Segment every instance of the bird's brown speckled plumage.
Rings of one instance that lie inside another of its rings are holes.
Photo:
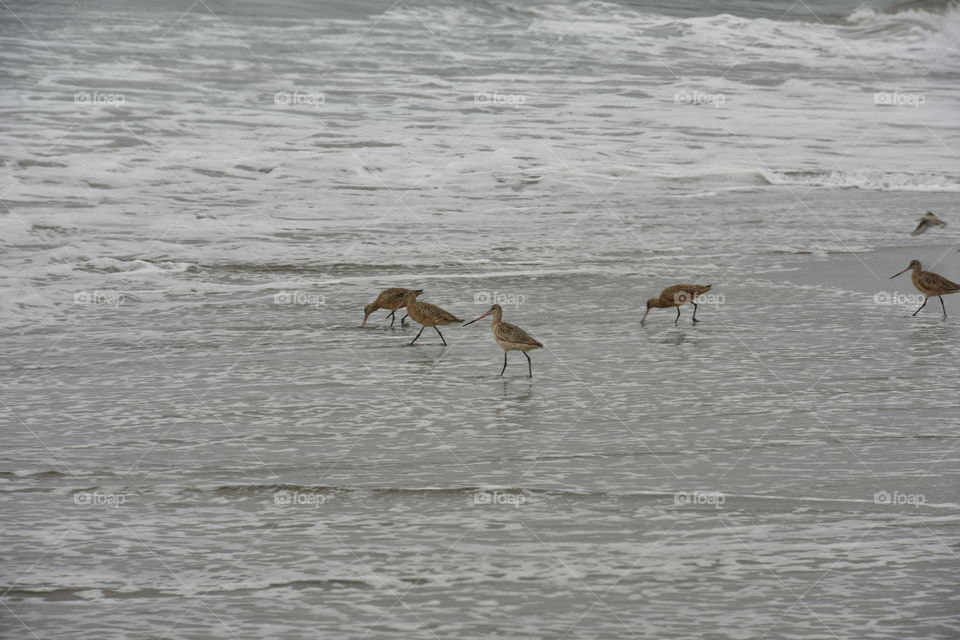
[[[544,345],[518,326],[502,321],[502,307],[498,304],[493,304],[485,314],[466,324],[470,324],[491,315],[491,327],[494,338],[504,351],[504,365],[500,375],[503,375],[507,365],[507,351],[518,350],[522,352],[528,360],[528,369],[530,377],[532,377],[532,362],[526,352],[538,348],[542,348]]]
[[[645,321],[647,316],[651,308],[663,308],[678,307],[676,323],[679,319],[680,315],[679,307],[687,303],[694,303],[693,321],[697,323],[696,316],[696,304],[694,301],[697,297],[711,290],[712,285],[682,284],[677,284],[664,289],[657,298],[651,298],[646,301],[646,309],[641,320],[641,326]]]
[[[403,288],[387,288],[380,292],[374,302],[369,304],[364,307],[364,318],[360,326],[364,327],[370,315],[379,309],[386,309],[391,311],[388,317],[394,316],[395,311],[406,306],[408,293],[413,293],[415,297],[423,293],[422,289],[415,290]],[[400,322],[403,325],[404,318]],[[393,320],[390,325],[393,326]]]
[[[960,293],[960,284],[955,283],[941,275],[933,272],[923,270],[921,263],[917,260],[912,260],[906,268],[890,278],[894,278],[907,271],[912,270],[911,278],[915,287],[926,296],[921,306],[911,315],[915,316],[926,304],[929,297],[936,296],[940,299],[944,317],[947,316],[942,295],[954,293]]]
[[[420,336],[424,327],[433,326],[440,337],[445,347],[446,345],[445,340],[437,327],[449,324],[462,322],[462,320],[451,313],[434,304],[424,302],[417,300],[415,293],[411,291],[407,293],[406,300],[407,311],[410,317],[417,322],[423,325],[420,331],[410,344],[412,345]]]

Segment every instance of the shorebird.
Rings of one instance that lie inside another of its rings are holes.
[[[911,231],[911,236],[917,236],[925,232],[929,228],[935,226],[947,226],[946,223],[939,218],[933,213],[929,211],[919,219],[920,221],[918,225],[912,233]]]
[[[520,350],[528,361],[528,376],[532,378],[532,362],[526,351],[543,347],[542,343],[533,338],[522,329],[512,324],[502,321],[502,307],[498,304],[493,304],[488,311],[477,318],[465,324],[465,326],[492,315],[491,326],[494,338],[504,351],[504,364],[500,374],[502,377],[507,366],[507,355],[510,350]]]
[[[456,322],[464,322],[455,316],[436,305],[416,300],[417,292],[408,289],[406,296],[405,302],[409,316],[422,325],[421,329],[410,344],[413,345],[422,333],[423,329],[432,325],[440,336],[444,346],[448,346],[439,330],[438,325],[442,326]]]
[[[892,279],[907,271],[912,269],[912,282],[919,291],[925,295],[924,303],[911,315],[916,316],[925,305],[930,297],[936,295],[940,300],[942,306],[944,318],[947,317],[942,295],[953,293],[960,293],[960,284],[957,284],[938,274],[923,270],[920,261],[913,259],[905,269],[890,278]]]
[[[710,290],[712,285],[680,284],[665,288],[657,298],[651,298],[646,301],[646,309],[641,320],[642,327],[651,308],[662,308],[677,307],[677,315],[675,325],[680,319],[680,306],[689,302],[694,305],[693,322],[697,322],[696,315],[697,305],[694,301],[697,297]]]
[[[391,328],[394,324],[395,320],[395,312],[407,305],[406,294],[412,291],[416,296],[422,293],[424,290],[412,290],[404,288],[389,288],[381,291],[375,301],[369,304],[364,307],[364,318],[360,326],[364,328],[370,315],[378,309],[387,309],[392,311],[387,317],[391,317]],[[404,322],[407,316],[406,314],[401,320],[401,325],[405,326]]]

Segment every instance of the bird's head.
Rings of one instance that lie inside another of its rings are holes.
[[[364,306],[364,317],[362,322],[360,326],[363,327],[365,326],[370,315],[380,307],[375,303],[371,303]]]
[[[910,262],[906,268],[890,277],[890,279],[895,278],[903,273],[912,269],[918,270],[921,269],[921,263],[915,259],[910,261]]]

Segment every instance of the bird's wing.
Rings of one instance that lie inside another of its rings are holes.
[[[926,229],[929,225],[928,219],[924,217],[925,218],[921,218],[919,223],[913,232],[911,232],[911,236],[916,236],[926,231]]]
[[[383,299],[379,301],[386,304],[396,304],[405,300],[407,289],[399,288],[388,288],[381,292],[379,298]]]
[[[501,322],[496,327],[495,332],[495,336],[500,340],[514,344],[529,345],[536,347],[543,347],[542,343],[533,338],[518,326],[505,322]]]
[[[668,287],[661,292],[660,297],[661,301],[671,304],[678,303],[677,296],[682,296],[686,299],[685,292],[686,285],[680,284],[682,285],[675,285]]]
[[[918,284],[931,291],[935,291],[941,293],[950,293],[960,291],[960,285],[959,285],[936,273],[928,272],[924,272],[918,280]]]
[[[670,304],[682,304],[693,301],[697,297],[710,289],[713,285],[678,284],[664,289],[661,293],[660,298]]]
[[[446,321],[455,322],[462,322],[462,320],[436,305],[430,303],[422,302],[421,301],[422,309],[427,314]]]

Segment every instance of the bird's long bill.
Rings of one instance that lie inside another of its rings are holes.
[[[650,309],[649,308],[645,309],[645,310],[640,322],[641,324],[642,325],[643,325],[646,319]]]
[[[463,326],[466,326],[474,323],[484,318],[489,316],[492,312],[493,311],[488,311],[477,318],[464,324]]]
[[[889,278],[891,279],[895,278],[898,276],[902,274],[910,269],[909,265],[908,267],[894,275]]]
[[[365,327],[366,324],[368,320],[370,314],[366,314],[360,326],[361,328]]]

